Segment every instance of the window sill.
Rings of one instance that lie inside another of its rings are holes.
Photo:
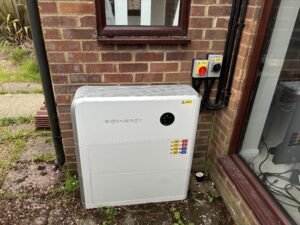
[[[234,184],[257,218],[261,224],[276,225],[280,224],[285,225],[290,225],[290,223],[285,215],[280,209],[274,202],[267,192],[261,185],[244,163],[239,157],[238,155],[232,155],[219,158],[219,161],[227,175]]]
[[[102,43],[103,44],[124,44],[128,45],[141,44],[163,44],[170,45],[183,44],[187,44],[191,42],[191,39],[187,37],[183,36],[156,36],[158,37],[152,36],[115,36],[111,37],[105,36],[98,36],[97,38],[98,42]]]

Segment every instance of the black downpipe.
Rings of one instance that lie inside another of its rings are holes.
[[[63,165],[65,161],[65,157],[63,149],[61,133],[58,121],[58,117],[56,109],[56,105],[53,90],[50,74],[47,56],[43,36],[40,19],[37,0],[26,0],[27,7],[31,26],[31,30],[37,59],[40,73],[45,100],[53,138],[56,156],[56,166],[59,167]]]
[[[234,74],[237,60],[238,54],[240,47],[240,43],[242,34],[245,24],[245,20],[248,2],[248,0],[243,0],[243,4],[241,8],[241,14],[239,19],[238,28],[235,44],[234,48],[232,61],[229,72],[229,75],[225,88],[224,102],[225,106],[227,106],[229,102],[229,100],[231,93],[231,89],[233,81]]]
[[[218,87],[216,98],[216,103],[217,103],[221,100],[222,103],[224,99],[224,90],[227,80],[231,62],[232,62],[232,54],[234,46],[238,25],[238,20],[240,15],[241,5],[241,0],[234,0],[232,4],[232,8],[231,12],[230,19],[228,26],[228,31],[224,50],[223,63],[224,66],[221,69],[220,77]]]

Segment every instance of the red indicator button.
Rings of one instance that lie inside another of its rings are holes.
[[[202,68],[201,66],[198,70],[198,73],[197,74],[201,76],[204,76],[207,72],[207,67],[202,66]]]

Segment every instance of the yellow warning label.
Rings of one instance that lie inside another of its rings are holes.
[[[221,62],[222,60],[222,58],[214,58],[214,62]]]
[[[181,104],[192,104],[192,100],[183,100]]]
[[[208,61],[204,60],[203,60],[198,63],[198,67],[200,67],[205,66],[203,67],[208,66]]]

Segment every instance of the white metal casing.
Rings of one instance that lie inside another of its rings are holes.
[[[155,202],[185,199],[187,194],[190,173],[201,98],[193,88],[187,85],[158,85],[156,86],[114,86],[92,87],[82,87],[77,90],[71,107],[73,128],[75,137],[76,155],[81,191],[82,204],[87,208]],[[160,118],[166,112],[172,113],[175,117],[174,123],[168,126],[161,125]],[[187,143],[187,150],[184,154],[176,153],[177,144],[180,150],[184,142]]]

